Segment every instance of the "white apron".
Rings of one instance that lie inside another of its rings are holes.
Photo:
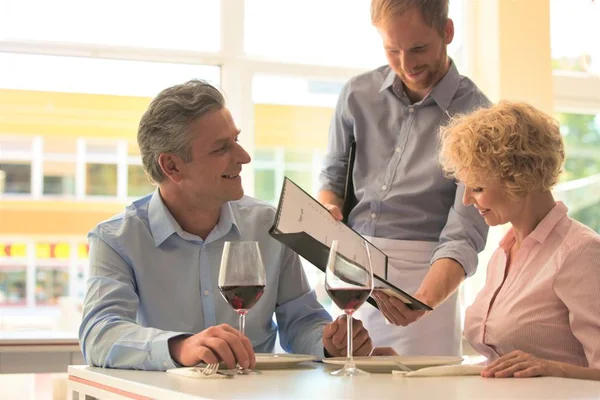
[[[381,312],[366,302],[353,316],[361,320],[369,332],[375,346],[392,346],[399,355],[437,355],[460,356],[462,352],[461,339],[460,314],[458,300],[458,293],[455,293],[433,311],[416,322],[406,327],[396,326],[386,321]],[[388,256],[388,281],[411,295],[416,292],[429,269],[432,253],[439,243],[433,242],[394,240],[364,236]]]

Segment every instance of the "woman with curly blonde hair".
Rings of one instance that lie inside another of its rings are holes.
[[[485,377],[524,377],[545,375],[600,380],[600,236],[589,228],[567,216],[567,207],[554,199],[551,190],[558,181],[564,160],[564,147],[556,120],[527,104],[504,101],[496,105],[455,119],[440,132],[440,161],[445,172],[465,184],[464,204],[474,206],[490,226],[511,223],[511,227],[490,259],[485,286],[466,312],[465,335],[475,350],[489,358],[487,366],[481,375]]]

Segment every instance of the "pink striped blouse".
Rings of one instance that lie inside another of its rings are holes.
[[[567,208],[561,201],[557,204],[529,235],[525,238],[506,277],[505,272],[508,252],[515,239],[512,229],[505,235],[489,262],[485,286],[466,312],[465,335],[474,349],[491,361],[514,350],[520,350],[541,358],[585,366],[600,368],[600,236],[589,228],[567,216]]]

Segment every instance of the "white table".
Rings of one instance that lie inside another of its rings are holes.
[[[372,399],[382,400],[389,399],[522,399],[600,399],[600,382],[552,378],[508,379],[488,379],[477,376],[424,378],[406,378],[385,374],[372,374],[367,377],[346,378],[329,376],[326,372],[332,368],[316,363],[306,363],[296,369],[263,371],[263,375],[249,376],[237,376],[231,379],[200,380],[159,372],[104,369],[85,366],[69,366],[69,390],[71,394],[79,393],[79,400],[87,395],[102,399],[178,399],[187,400],[212,399],[348,399],[353,398],[361,400]]]
[[[0,332],[0,373],[49,373],[66,372],[69,365],[85,363],[82,356],[76,334],[68,332],[46,331],[10,331],[8,332]]]

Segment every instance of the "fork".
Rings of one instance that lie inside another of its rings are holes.
[[[215,373],[217,373],[219,366],[219,364],[217,363],[209,363],[211,364],[207,364],[205,368],[201,371],[202,374],[206,376],[209,376]]]
[[[217,372],[218,370],[219,364],[217,363],[208,363],[210,364],[206,364],[204,368],[199,368],[199,366],[196,367],[195,370],[200,372],[202,375],[207,376],[211,375]]]

